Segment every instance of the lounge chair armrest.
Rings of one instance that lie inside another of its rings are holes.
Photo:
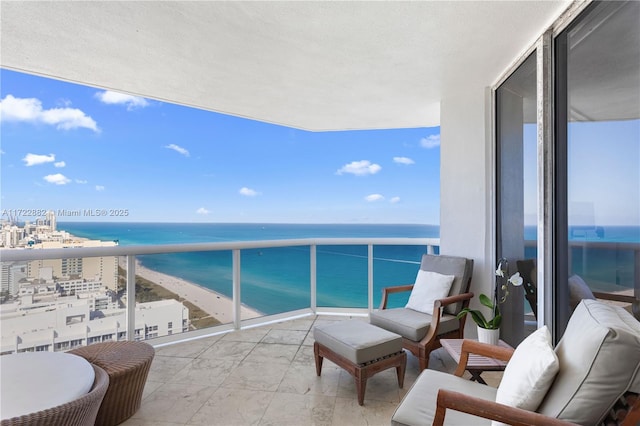
[[[386,309],[389,294],[404,292],[413,290],[413,284],[409,284],[407,285],[400,285],[396,286],[386,287],[382,289],[383,293],[381,302],[380,309]]]
[[[460,302],[467,300],[471,300],[474,296],[474,292],[467,292],[469,293],[464,293],[436,300],[434,303],[434,310],[441,307]]]
[[[613,293],[595,292],[594,290],[593,294],[596,299],[608,300],[613,301],[630,303],[634,303],[636,300],[634,296],[630,295],[618,294]]]
[[[436,412],[433,423],[434,426],[442,426],[445,418],[446,409],[450,409],[489,419],[498,421],[517,426],[574,426],[576,424],[546,416],[541,414],[474,397],[462,393],[441,389],[438,391]]]
[[[508,362],[513,354],[514,349],[500,346],[493,345],[472,340],[465,339],[462,344],[460,358],[457,369],[454,374],[457,376],[461,377],[466,369],[468,361],[469,355],[472,354],[480,355]]]

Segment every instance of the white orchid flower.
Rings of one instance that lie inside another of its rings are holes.
[[[519,272],[517,272],[511,276],[508,281],[513,285],[516,286],[521,286],[523,283],[523,278],[521,277]]]
[[[500,277],[504,277],[504,273],[502,269],[501,268],[501,263],[498,268],[497,270],[496,268],[495,275]]]

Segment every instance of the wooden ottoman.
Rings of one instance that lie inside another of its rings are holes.
[[[399,387],[403,387],[407,356],[402,347],[402,336],[393,333],[359,320],[350,320],[314,328],[314,352],[317,376],[321,375],[323,357],[328,359],[344,369],[355,378],[359,406],[363,404],[367,379],[379,372],[392,367],[396,368]]]
[[[106,342],[94,344],[69,351],[71,353],[82,357],[105,370],[109,377],[109,385],[105,396],[99,410],[95,424],[100,426],[117,425],[128,419],[140,408],[143,391],[147,377],[155,352],[152,346],[144,342],[126,341],[119,342]]]

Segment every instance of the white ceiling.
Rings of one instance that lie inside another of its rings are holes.
[[[489,87],[522,52],[527,49],[570,3],[561,1],[284,2],[182,2],[107,1],[95,2],[1,2],[0,63],[2,67],[195,107],[310,130],[374,129],[432,126],[439,124],[440,99]]]

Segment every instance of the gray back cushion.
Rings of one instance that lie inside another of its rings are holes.
[[[454,256],[425,254],[422,258],[420,269],[439,273],[445,275],[454,275],[455,277],[450,290],[449,296],[457,295],[468,291],[467,285],[472,274],[473,270],[473,260],[461,257]],[[457,315],[462,308],[462,301],[455,304],[449,305],[444,308],[445,313],[453,315]]]
[[[599,423],[620,396],[626,391],[637,387],[638,373],[640,366],[640,323],[628,312],[622,308],[594,300],[582,300],[573,313],[566,330],[556,349],[560,364],[560,369],[552,386],[537,411],[543,414],[584,425]]]
[[[596,299],[589,287],[586,283],[580,276],[576,275],[572,275],[568,280],[569,293],[570,299],[570,305],[571,311],[575,310],[579,303],[584,299]]]

